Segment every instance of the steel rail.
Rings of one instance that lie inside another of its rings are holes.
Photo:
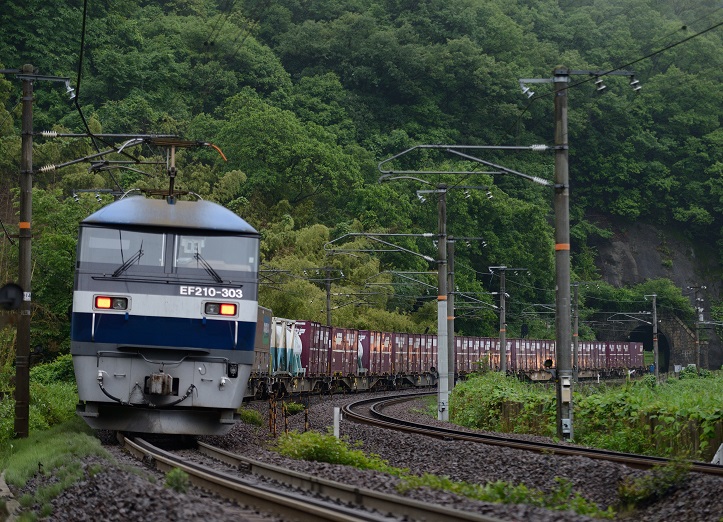
[[[422,502],[407,498],[388,494],[345,484],[268,464],[199,442],[199,450],[210,457],[238,468],[242,468],[253,474],[280,482],[288,486],[297,488],[350,504],[358,505],[370,510],[374,510],[380,513],[390,513],[408,520],[443,520],[447,522],[501,522],[500,519],[479,514]]]
[[[123,447],[140,460],[149,461],[158,469],[165,472],[175,468],[180,469],[189,475],[191,481],[194,485],[215,493],[224,498],[235,501],[241,505],[249,505],[260,511],[273,513],[285,519],[309,522],[318,520],[347,522],[374,521],[384,520],[384,516],[377,513],[368,513],[297,493],[274,489],[268,486],[248,483],[241,478],[216,470],[209,469],[199,464],[189,462],[150,444],[142,439],[131,440],[126,437],[119,436]]]
[[[539,442],[526,441],[500,435],[464,432],[451,428],[432,426],[402,420],[380,413],[384,408],[396,403],[431,394],[423,393],[400,398],[381,400],[377,398],[361,400],[342,407],[343,417],[357,422],[440,438],[469,441],[541,453],[568,456],[580,456],[623,464],[640,469],[648,469],[673,462],[673,460],[668,458],[625,453],[586,447]],[[699,461],[690,461],[690,471],[719,476],[723,476],[723,466]],[[353,410],[365,405],[369,405],[370,416],[364,415]]]

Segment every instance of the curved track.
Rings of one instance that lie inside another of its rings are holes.
[[[166,472],[177,467],[188,474],[193,484],[223,497],[281,517],[285,520],[312,521],[323,520],[336,521],[425,520],[441,520],[452,522],[502,522],[497,518],[470,513],[347,485],[297,472],[237,455],[204,443],[198,443],[197,450],[201,453],[258,477],[270,479],[296,490],[292,491],[263,484],[254,483],[241,477],[186,460],[140,439],[133,440],[119,436],[121,443],[131,454],[144,461],[151,462],[160,470]]]
[[[344,417],[353,421],[391,429],[447,439],[470,441],[541,453],[585,457],[613,462],[641,469],[648,469],[658,465],[670,463],[672,459],[623,453],[599,449],[568,445],[525,441],[506,436],[471,432],[436,426],[432,426],[402,420],[386,415],[381,411],[386,407],[413,399],[431,395],[429,392],[392,399],[367,399],[348,404],[342,410]],[[691,471],[714,475],[723,476],[723,466],[695,461],[691,461]]]

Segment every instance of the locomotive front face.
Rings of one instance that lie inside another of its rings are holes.
[[[177,230],[169,227],[83,224],[79,239],[71,333],[72,351],[80,401],[79,412],[93,428],[166,433],[223,433],[233,423],[235,410],[241,404],[252,364],[257,315],[258,234],[243,235],[213,230]]]

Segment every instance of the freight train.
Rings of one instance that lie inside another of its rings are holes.
[[[361,330],[322,325],[316,322],[291,320],[271,316],[271,311],[260,307],[254,361],[246,397],[257,397],[269,394],[320,393],[337,391],[348,392],[391,389],[409,386],[415,387],[434,386],[437,381],[437,336],[433,334],[418,334]],[[576,372],[579,379],[623,377],[633,370],[644,372],[643,343],[582,341],[578,345]],[[532,381],[554,380],[555,340],[506,339],[507,372]],[[464,336],[454,336],[455,379],[463,379],[468,375],[482,369],[497,370],[500,366],[500,342],[498,338]]]
[[[327,326],[315,322],[274,318],[270,310],[258,306],[259,233],[238,215],[212,202],[133,197],[123,198],[100,209],[80,223],[71,322],[71,350],[79,395],[78,414],[94,429],[163,434],[217,435],[226,433],[237,420],[236,412],[245,399],[275,394],[348,392],[437,385],[437,335],[371,331]],[[577,364],[580,376],[623,375],[626,370],[643,367],[642,343],[581,342]],[[551,380],[550,363],[555,360],[555,341],[509,339],[506,352],[509,371],[536,380]],[[499,339],[455,336],[455,374],[458,379],[483,367],[494,369],[500,366]]]

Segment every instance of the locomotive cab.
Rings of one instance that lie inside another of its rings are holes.
[[[258,301],[258,232],[237,215],[214,203],[202,201],[169,201],[132,197],[110,204],[81,222],[77,257],[71,328],[71,347],[80,400],[78,412],[92,428],[170,434],[224,434],[235,421],[234,413],[242,401],[253,360]]]

